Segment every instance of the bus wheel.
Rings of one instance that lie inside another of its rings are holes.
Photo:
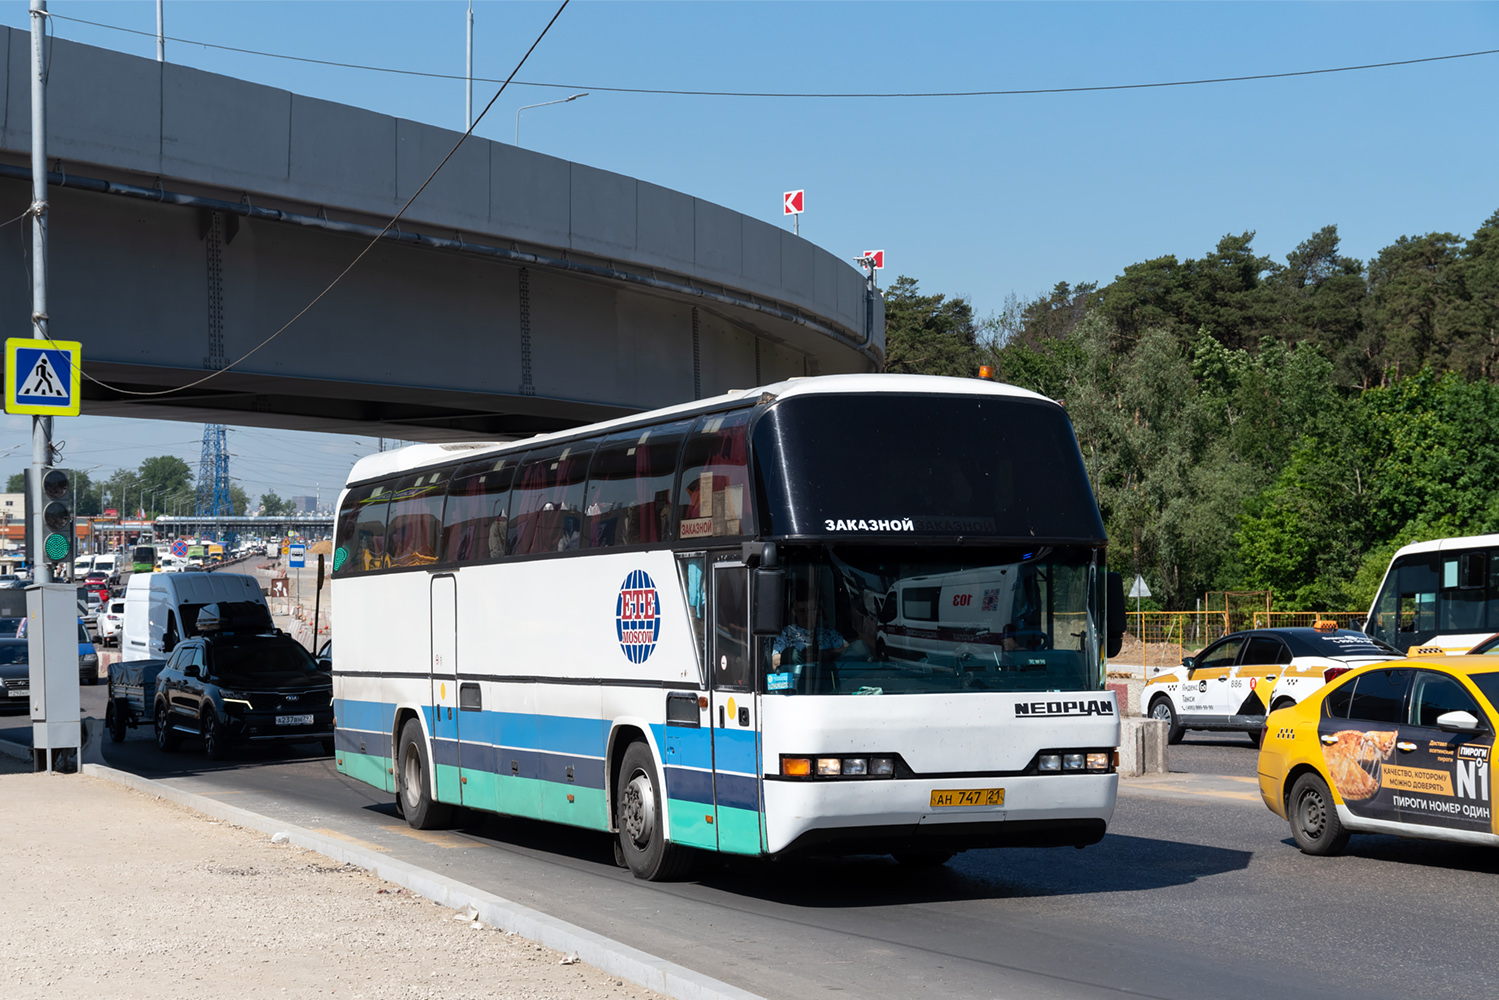
[[[424,830],[442,828],[448,825],[452,811],[450,806],[433,800],[429,783],[428,755],[420,724],[413,718],[404,725],[399,743],[398,794],[405,818],[412,828]]]
[[[1175,745],[1180,743],[1183,737],[1184,730],[1178,719],[1177,715],[1168,698],[1163,695],[1158,697],[1152,702],[1150,710],[1150,718],[1166,721],[1168,725],[1168,744]]]
[[[630,744],[625,751],[620,769],[616,796],[620,846],[627,866],[637,878],[654,881],[674,881],[688,876],[694,860],[688,849],[668,843],[664,836],[664,803],[652,753],[644,742],[637,741]]]

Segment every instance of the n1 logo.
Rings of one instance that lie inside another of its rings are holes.
[[[1456,794],[1460,797],[1485,801],[1489,800],[1489,764],[1485,762],[1458,759],[1456,763]]]

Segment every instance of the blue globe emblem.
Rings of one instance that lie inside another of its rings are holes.
[[[644,571],[636,570],[626,576],[616,603],[616,622],[618,639],[622,650],[629,661],[636,664],[644,663],[654,650],[659,635],[660,621],[658,594],[653,581]]]

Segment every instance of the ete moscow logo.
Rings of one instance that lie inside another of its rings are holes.
[[[651,577],[643,571],[635,570],[626,577],[618,595],[615,614],[618,640],[624,654],[633,664],[645,663],[656,647],[661,624],[658,593]]]

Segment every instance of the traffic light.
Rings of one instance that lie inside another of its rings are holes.
[[[43,516],[43,554],[46,560],[52,563],[69,562],[73,552],[75,536],[73,500],[70,476],[67,471],[53,468],[46,471],[43,476],[42,487],[44,501]]]

